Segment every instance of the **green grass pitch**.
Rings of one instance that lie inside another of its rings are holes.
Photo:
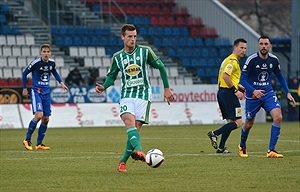
[[[281,133],[276,149],[284,155],[284,159],[269,159],[265,157],[269,142],[270,123],[255,124],[250,133],[247,145],[250,158],[239,158],[237,148],[239,141],[240,129],[232,132],[227,142],[227,148],[233,153],[229,155],[223,154],[216,154],[210,143],[209,139],[206,135],[208,131],[216,129],[221,125],[168,126],[144,126],[141,133],[141,140],[145,153],[152,148],[157,148],[163,151],[165,155],[165,162],[161,167],[154,169],[141,162],[133,162],[130,158],[127,164],[128,173],[119,173],[116,169],[125,148],[126,136],[125,128],[121,127],[99,128],[74,128],[48,129],[44,142],[52,148],[48,151],[26,151],[22,144],[27,129],[9,130],[0,130],[1,146],[1,172],[0,191],[6,192],[23,191],[50,191],[56,192],[83,191],[87,192],[100,191],[223,191],[299,191],[300,187],[300,133],[299,122],[293,123],[283,122]],[[37,136],[37,130],[33,136],[33,145]]]

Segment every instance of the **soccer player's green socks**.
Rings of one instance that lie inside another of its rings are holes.
[[[125,162],[125,164],[132,153],[133,152],[133,148],[128,138],[126,145],[126,148],[123,156],[120,161],[121,162]]]
[[[280,125],[276,124],[273,123],[271,127],[270,140],[268,151],[273,150],[274,150],[278,140],[280,133],[280,129],[281,129]]]
[[[127,128],[126,132],[127,130],[128,139],[130,142],[133,148],[133,149],[138,150],[142,150],[142,148],[140,140],[140,135],[136,127],[132,127],[134,128]]]
[[[38,123],[33,120],[35,119],[32,119],[29,124],[29,125],[26,135],[26,140],[31,140],[32,135],[36,128],[37,124]]]

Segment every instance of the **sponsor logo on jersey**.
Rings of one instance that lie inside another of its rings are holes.
[[[265,63],[263,64],[261,69],[267,69],[267,64]]]
[[[126,82],[127,87],[134,87],[139,85],[143,85],[144,83],[144,82],[143,78],[139,78],[135,79],[131,79]]]
[[[136,64],[131,64],[133,65],[128,65],[125,70],[126,74],[130,76],[135,76],[139,74],[141,70],[140,66]]]
[[[230,64],[228,64],[225,69],[227,71],[231,73],[233,69],[233,66]]]

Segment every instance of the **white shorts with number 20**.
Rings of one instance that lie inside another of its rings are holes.
[[[129,113],[134,115],[136,120],[144,123],[147,124],[149,123],[149,114],[151,102],[149,101],[144,100],[136,98],[124,98],[120,100],[120,116],[121,116],[126,113]]]

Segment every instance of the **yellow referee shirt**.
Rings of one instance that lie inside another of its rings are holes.
[[[219,87],[225,88],[229,88],[222,77],[223,73],[225,73],[229,75],[233,84],[237,90],[238,88],[238,84],[240,79],[241,73],[241,72],[239,64],[237,57],[233,54],[232,54],[223,60],[223,61],[220,67],[219,73],[218,76],[218,83]]]

